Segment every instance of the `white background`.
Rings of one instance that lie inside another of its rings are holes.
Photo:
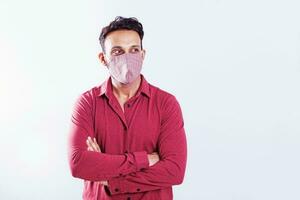
[[[73,103],[79,94],[103,82],[108,75],[106,69],[97,61],[97,55],[100,50],[98,39],[101,28],[119,15],[128,17],[135,16],[143,23],[145,32],[144,47],[147,51],[143,72],[149,82],[174,94],[180,102],[183,111],[188,142],[188,163],[184,184],[174,187],[175,199],[232,200],[300,200],[300,92],[300,2],[296,0],[253,0],[249,1],[233,0],[189,0],[179,1],[103,0],[73,1],[69,0],[35,1],[0,0],[0,138],[0,199],[11,200],[24,200],[81,199],[82,189],[82,181],[72,177],[69,171],[66,154],[66,142]]]

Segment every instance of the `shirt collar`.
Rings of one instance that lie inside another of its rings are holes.
[[[113,94],[112,91],[112,86],[111,77],[109,77],[104,83],[100,85],[99,90],[99,94],[96,96],[101,96],[105,94],[108,98]],[[141,73],[141,82],[138,90],[136,94],[134,95],[136,96],[140,95],[142,93],[146,95],[148,97],[150,97],[150,91],[149,84],[143,75]]]

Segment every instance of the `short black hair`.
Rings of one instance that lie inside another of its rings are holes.
[[[143,26],[135,17],[125,18],[126,17],[117,16],[109,25],[103,28],[102,29],[99,39],[103,52],[105,52],[104,42],[106,37],[109,33],[114,31],[123,29],[136,31],[138,34],[140,38],[141,42],[141,49],[142,47],[142,40],[144,35]]]

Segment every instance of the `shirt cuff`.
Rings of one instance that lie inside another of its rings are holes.
[[[148,168],[149,166],[149,164],[148,155],[146,151],[143,151],[139,152],[133,152],[134,157],[136,165],[137,171],[140,171],[141,169]]]
[[[126,193],[127,191],[126,192],[124,187],[122,187],[122,186],[119,178],[113,178],[108,180],[108,185],[107,187],[111,195],[122,194],[122,193]]]
[[[108,180],[108,184],[107,188],[110,195],[124,194],[129,193],[134,193],[145,192],[139,187],[137,186],[140,184],[132,184],[123,177],[116,177],[118,178],[113,178]]]

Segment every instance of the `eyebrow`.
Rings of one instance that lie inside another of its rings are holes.
[[[134,46],[130,46],[133,47],[142,47],[139,45],[132,45]]]
[[[132,45],[130,48],[138,47],[141,48],[141,46],[139,45]],[[122,47],[120,46],[114,46],[110,49],[121,48],[122,50]]]

